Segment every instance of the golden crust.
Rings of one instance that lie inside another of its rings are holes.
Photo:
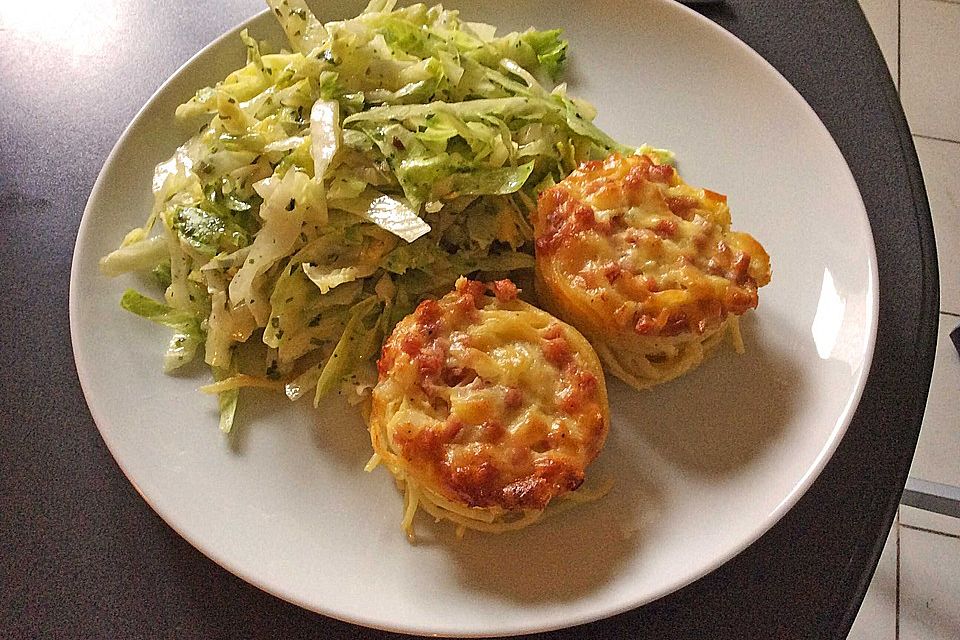
[[[726,196],[685,184],[673,168],[645,155],[623,156],[616,154],[604,160],[585,163],[563,181],[541,193],[534,219],[536,242],[536,278],[538,297],[544,307],[585,333],[611,372],[639,389],[676,377],[695,366],[718,344],[739,316],[758,304],[758,289],[770,281],[770,260],[762,246],[748,234],[731,231]]]
[[[489,524],[532,521],[552,500],[578,488],[583,481],[586,467],[601,451],[609,426],[609,412],[602,368],[596,355],[581,333],[515,297],[518,289],[509,281],[499,281],[488,287],[462,278],[454,291],[437,301],[427,300],[400,322],[385,343],[379,363],[380,379],[373,391],[369,424],[374,449],[408,493],[412,491],[431,504],[430,512],[470,527],[472,521]]]

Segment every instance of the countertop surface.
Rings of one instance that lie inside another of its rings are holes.
[[[269,596],[220,568],[178,536],[144,502],[110,456],[87,409],[72,360],[67,302],[72,252],[84,206],[104,160],[129,121],[165,78],[209,41],[262,8],[256,0],[88,0],[84,14],[47,5],[38,16],[25,9],[0,9],[0,74],[6,102],[0,116],[0,424],[0,636],[7,638],[93,638],[390,637],[321,616]],[[917,441],[932,368],[937,328],[938,290],[933,232],[919,167],[894,86],[856,1],[731,0],[699,11],[742,39],[776,67],[804,96],[834,136],[861,190],[876,241],[881,295],[876,350],[862,402],[838,450],[811,489],[774,528],[726,565],[683,589],[630,613],[543,637],[758,638],[838,638],[846,635],[862,600],[896,509]]]

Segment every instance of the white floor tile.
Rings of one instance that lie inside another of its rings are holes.
[[[898,53],[899,5],[898,0],[859,0],[862,9],[876,37],[893,79],[896,84],[898,76],[897,68],[898,62]]]
[[[895,522],[886,543],[873,578],[857,617],[849,634],[848,640],[896,640],[897,586],[897,527]]]
[[[960,538],[960,519],[955,518],[903,505],[900,508],[900,523],[907,526],[939,532],[955,536]],[[957,606],[960,607],[960,601]]]
[[[911,476],[938,483],[960,486],[960,358],[949,337],[949,332],[960,324],[960,318],[940,313],[937,354],[925,413],[918,444],[910,472]]]
[[[960,179],[960,143],[946,142],[915,137],[914,141],[920,161],[932,214],[937,245],[941,284],[941,310],[960,315]],[[960,48],[955,66],[960,70]],[[960,22],[960,9],[956,16]],[[960,125],[960,112],[958,112],[958,125]]]
[[[939,0],[901,0],[900,89],[902,102],[913,133],[960,141],[960,5]]]
[[[960,539],[916,530],[902,525],[900,532],[900,640],[957,640],[960,636]]]

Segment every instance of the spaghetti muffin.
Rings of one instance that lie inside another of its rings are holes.
[[[535,216],[537,294],[541,305],[585,334],[610,372],[639,389],[675,378],[699,364],[729,333],[738,351],[743,351],[736,318],[758,305],[758,289],[770,281],[770,257],[751,235],[730,230],[730,212],[724,195],[685,184],[673,167],[647,155],[622,156],[616,153],[603,161],[586,162],[561,182],[541,192]]]
[[[610,421],[603,371],[594,350],[578,331],[517,298],[518,289],[509,279],[486,284],[461,278],[452,292],[438,300],[427,300],[398,324],[385,343],[379,363],[379,381],[373,390],[369,424],[375,462],[382,462],[392,472],[405,495],[406,509],[402,525],[412,539],[412,517],[419,506],[436,518],[453,521],[461,534],[464,528],[496,532],[523,527],[537,520],[551,502],[576,490],[584,480],[586,467],[596,458],[604,443]]]

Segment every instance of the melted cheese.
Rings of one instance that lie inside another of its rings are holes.
[[[482,285],[461,279],[456,291],[435,302],[423,303],[416,312],[401,321],[385,344],[380,363],[380,379],[372,394],[370,428],[374,449],[411,495],[431,504],[429,511],[473,528],[479,522],[494,528],[532,522],[551,500],[576,489],[582,483],[586,466],[598,455],[605,439],[609,423],[605,386],[599,360],[582,335],[540,310],[510,296],[499,299],[486,295]]]
[[[770,259],[761,245],[748,234],[730,231],[730,215],[725,196],[685,184],[671,166],[659,165],[648,156],[612,156],[603,162],[587,162],[565,180],[541,194],[535,219],[538,294],[546,307],[585,333],[613,372],[635,386],[644,387],[674,377],[696,365],[737,317],[758,304],[758,288],[770,282]]]

